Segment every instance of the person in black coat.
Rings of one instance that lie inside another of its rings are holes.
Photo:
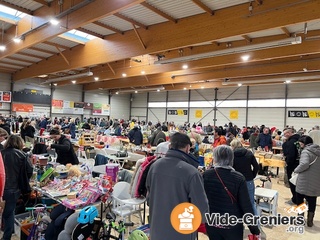
[[[246,180],[249,195],[251,203],[253,207],[255,215],[257,215],[254,196],[255,194],[255,188],[254,181],[253,181],[257,174],[259,169],[259,165],[255,157],[252,152],[243,147],[241,142],[237,139],[235,139],[231,141],[230,145],[234,152],[234,155],[233,168],[237,171],[243,174]]]
[[[32,175],[33,171],[32,165],[28,159],[26,154],[22,151],[23,145],[23,141],[21,137],[17,135],[10,135],[4,145],[4,148],[1,152],[5,169],[5,174],[6,178],[5,182],[3,198],[6,202],[2,215],[2,222],[4,225],[4,231],[2,239],[7,240],[11,239],[12,233],[14,229],[14,212],[18,198],[19,198],[21,193],[27,193],[31,191],[29,183],[29,180]]]
[[[253,208],[249,196],[245,177],[240,173],[236,171],[232,168],[234,155],[232,148],[226,145],[220,145],[215,148],[213,152],[213,158],[215,162],[215,167],[209,170],[205,171],[203,175],[205,191],[209,202],[209,208],[210,214],[220,214],[220,216],[225,216],[228,214],[236,217],[240,220],[247,213],[254,214]],[[229,225],[222,225],[214,221],[206,223],[206,229],[210,240],[223,239],[242,240],[244,230],[242,222],[233,226]],[[261,233],[257,225],[248,225],[249,229],[252,234],[258,235]]]
[[[50,134],[51,139],[53,139],[55,143],[54,143],[49,146],[48,146],[47,150],[49,150],[52,148],[56,150],[57,156],[57,162],[65,165],[69,163],[73,165],[75,165],[79,164],[79,162],[74,150],[72,144],[68,138],[67,139],[65,135],[62,135],[58,129],[52,129],[49,134]]]
[[[286,140],[282,145],[283,153],[287,165],[286,168],[286,172],[289,180],[292,176],[292,174],[294,170],[299,164],[299,158],[300,158],[298,149],[300,145],[299,144],[298,139],[299,141],[300,135],[298,134],[294,134],[294,130],[290,128],[288,128],[284,130],[284,136]],[[292,195],[291,199],[286,203],[293,205],[293,204],[297,204],[296,195],[296,186],[289,181],[290,188]]]
[[[141,131],[138,126],[135,126],[134,128],[130,130],[128,134],[128,139],[129,137],[130,142],[136,145],[141,145],[143,142],[143,136],[141,132]]]

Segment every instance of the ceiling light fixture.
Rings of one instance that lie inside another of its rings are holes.
[[[135,93],[138,93],[138,91],[135,91]]]
[[[181,67],[184,69],[188,69],[188,65],[185,64]]]
[[[285,83],[288,81],[292,82],[295,81],[307,81],[318,80],[320,79],[320,75],[316,75],[306,76],[301,75],[299,76],[290,76],[275,78],[267,78],[252,80],[242,80],[234,81],[222,82],[222,85],[226,86],[227,85],[236,85],[240,83],[243,85],[246,84],[272,84],[277,82],[281,82]]]
[[[94,77],[94,80],[97,81],[99,80],[99,77]]]
[[[13,40],[15,43],[20,43],[21,42],[21,38],[19,37],[14,37]]]
[[[122,73],[122,77],[126,77],[128,75],[126,73]]]
[[[133,89],[128,89],[118,90],[114,93],[117,94],[124,93],[141,92],[139,93],[144,92],[151,92],[156,91],[158,92],[162,90],[166,90],[165,89],[162,85],[161,87],[157,86],[159,87],[145,88]]]
[[[76,83],[76,80],[74,80],[70,81],[74,84]]]
[[[82,77],[91,76],[93,75],[93,72],[89,71],[89,72],[77,74],[65,76],[51,79],[46,80],[48,81],[43,82],[44,84],[49,83],[62,81],[67,80],[69,80]]]
[[[294,37],[281,40],[263,43],[258,44],[248,45],[240,47],[229,48],[221,50],[210,52],[181,57],[164,60],[159,60],[154,62],[154,64],[167,64],[181,62],[192,61],[197,60],[214,57],[227,55],[241,53],[247,53],[248,51],[252,51],[261,50],[280,47],[284,46],[288,46],[296,44],[301,44],[302,40],[301,36],[296,36],[298,37]]]
[[[140,71],[142,72],[140,73],[144,75],[145,73],[145,71]]]
[[[6,50],[6,46],[4,45],[0,45],[0,51],[5,51]]]
[[[50,20],[50,23],[55,26],[59,24],[60,22],[56,19],[54,18]]]
[[[57,86],[57,83],[52,84],[55,86]]]
[[[243,55],[242,57],[241,55],[241,59],[244,61],[248,61],[250,57],[249,55]]]

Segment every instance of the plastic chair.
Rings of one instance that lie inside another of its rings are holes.
[[[142,217],[142,212],[144,212],[144,204],[146,200],[145,198],[132,198],[130,194],[130,184],[126,182],[117,182],[113,188],[112,197],[112,207],[111,211],[122,218],[124,222],[126,222],[126,218],[128,218],[130,223],[131,219],[131,215],[136,214],[138,214],[142,225],[144,224],[144,220]]]

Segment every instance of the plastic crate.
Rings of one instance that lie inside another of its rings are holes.
[[[21,236],[21,230],[22,228],[26,228],[33,225],[33,221],[30,222],[25,224],[21,224],[22,221],[27,218],[31,217],[31,213],[30,212],[26,212],[24,213],[15,215],[14,228],[15,235],[17,235],[20,240]]]

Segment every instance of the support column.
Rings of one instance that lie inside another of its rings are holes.
[[[165,122],[167,122],[168,112],[168,106],[167,108],[168,101],[169,93],[170,92],[166,91],[166,107],[165,118]]]
[[[191,95],[191,91],[189,88],[188,99],[188,111],[187,118],[187,122],[190,123],[190,105]]]
[[[146,123],[147,125],[149,121],[148,118],[149,104],[149,92],[147,92],[147,103],[146,116]]]
[[[217,118],[217,102],[218,98],[217,100],[218,94],[218,88],[215,88],[214,91],[215,91],[214,106],[214,117],[213,122],[214,120],[214,126],[216,126]]]
[[[55,88],[53,84],[51,84],[50,91],[50,111],[49,109],[50,118],[52,118],[52,108],[53,94],[55,90]]]
[[[248,86],[247,86],[247,90],[246,101],[246,116],[245,125],[247,128],[248,124],[248,107],[249,95],[249,91],[250,87]]]
[[[284,115],[284,126],[283,126],[284,128],[287,124],[287,104],[288,90],[288,84],[285,84],[285,100]]]

